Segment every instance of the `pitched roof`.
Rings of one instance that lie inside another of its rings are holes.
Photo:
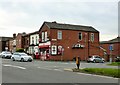
[[[87,26],[77,25],[67,24],[63,24],[55,22],[44,22],[44,24],[46,24],[49,28],[56,29],[69,30],[76,30],[85,31],[96,32],[100,32],[91,26]]]
[[[102,44],[104,44],[115,43],[120,42],[120,37],[118,37],[113,39],[112,40],[106,41],[99,42]]]
[[[39,34],[39,31],[34,31],[36,32],[27,33],[29,34],[25,34],[22,36],[28,36],[36,34]]]

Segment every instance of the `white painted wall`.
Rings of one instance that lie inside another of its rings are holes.
[[[34,35],[30,35],[30,45],[34,44],[35,45],[39,45],[39,34],[32,34]],[[38,46],[30,46],[29,49],[29,53],[32,54],[38,52],[39,49],[38,48],[37,50]],[[34,42],[34,43],[33,44],[33,42]]]
[[[33,35],[30,35],[30,46],[32,44],[36,45],[36,44],[39,44],[39,34],[33,34]],[[34,41],[34,43],[32,43],[32,40]],[[33,39],[32,39],[33,38]]]

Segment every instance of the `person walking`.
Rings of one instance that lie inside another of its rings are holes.
[[[80,63],[80,57],[78,57],[80,56],[76,57],[76,61],[77,69],[79,69]]]

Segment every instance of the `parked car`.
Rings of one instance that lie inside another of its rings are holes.
[[[118,57],[115,57],[115,62],[120,62],[120,56],[116,56]]]
[[[3,58],[9,58],[10,59],[12,55],[12,53],[8,51],[2,51],[2,53],[0,53],[0,56]]]
[[[87,61],[89,64],[89,62],[98,63],[104,63],[105,61],[105,59],[97,55],[92,55],[94,56],[90,56]]]
[[[33,60],[32,56],[29,56],[28,54],[21,52],[15,52],[12,56],[11,58],[13,61],[17,61],[15,60],[23,62],[26,61],[32,62]]]

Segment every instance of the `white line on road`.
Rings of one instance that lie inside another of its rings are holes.
[[[24,67],[12,65],[6,64],[2,66],[9,67],[13,67],[23,69],[27,69]]]
[[[53,70],[52,69],[41,67],[37,67],[37,68],[49,70]]]
[[[36,67],[38,68],[47,70],[51,70],[63,72],[62,70],[58,69],[53,69],[42,67]]]
[[[94,76],[98,77],[107,78],[117,79],[119,78],[108,77],[110,76],[104,76],[92,74],[82,73],[77,73],[77,74],[90,76]]]
[[[59,69],[55,69],[53,70],[58,71],[63,72],[63,71]]]

